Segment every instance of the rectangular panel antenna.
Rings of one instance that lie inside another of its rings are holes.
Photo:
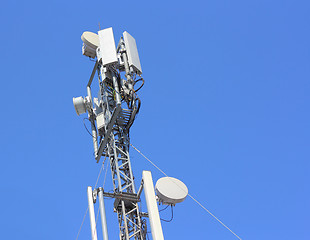
[[[118,62],[115,44],[113,32],[112,27],[98,31],[99,39],[100,47],[99,45],[100,50],[99,55],[100,53],[100,58],[102,59],[102,63],[104,66],[110,64]]]
[[[125,45],[126,51],[127,53],[129,66],[134,68],[134,70],[140,74],[142,73],[141,65],[140,62],[137,48],[135,39],[127,32],[125,31],[123,34]]]

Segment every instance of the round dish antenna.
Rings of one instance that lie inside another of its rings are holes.
[[[160,202],[167,205],[174,205],[177,203],[183,202],[188,194],[188,189],[185,184],[181,181],[175,178],[171,177],[163,177],[158,180],[155,187],[156,192]]]
[[[96,50],[99,45],[99,36],[95,33],[87,31],[83,33],[81,37],[82,41],[88,46]]]
[[[83,97],[76,97],[78,98],[73,98],[73,101],[74,107],[78,116],[81,114],[86,113],[86,105]]]

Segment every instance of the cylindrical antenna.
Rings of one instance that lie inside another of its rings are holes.
[[[92,188],[90,185],[87,189],[88,200],[89,210],[90,223],[91,229],[92,240],[97,240],[96,224],[95,217],[94,207],[93,196]]]
[[[151,228],[152,236],[153,240],[164,240],[164,238],[158,209],[155,194],[153,183],[152,176],[150,171],[143,171],[142,177],[145,196],[146,201],[147,205],[149,219]]]
[[[101,187],[100,186],[98,194],[99,198],[99,207],[101,216],[102,230],[103,236],[103,240],[108,240],[108,235],[107,226],[106,215],[104,201],[103,192],[103,188]]]

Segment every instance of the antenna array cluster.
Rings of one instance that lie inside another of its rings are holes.
[[[82,54],[96,60],[91,76],[86,86],[87,97],[72,98],[77,115],[87,113],[91,124],[95,159],[99,162],[102,156],[108,157],[112,174],[113,193],[107,193],[101,188],[93,190],[90,186],[88,190],[89,208],[93,240],[97,240],[96,228],[94,218],[93,205],[99,195],[102,224],[104,240],[108,239],[103,196],[114,197],[114,210],[117,214],[120,232],[120,239],[130,239],[141,240],[146,239],[147,225],[144,217],[149,217],[153,238],[159,240],[163,238],[152,178],[150,172],[143,171],[143,181],[139,189],[135,189],[134,178],[130,160],[129,149],[130,144],[129,131],[140,109],[141,101],[137,94],[144,84],[144,80],[141,76],[142,70],[135,39],[129,33],[125,31],[116,47],[112,28],[107,28],[96,33],[84,32],[81,38],[83,42]],[[159,202],[170,205],[183,201],[188,193],[184,194],[184,187],[182,194],[179,189],[171,193],[171,187],[165,188],[167,182],[163,181],[157,187]],[[146,197],[148,213],[141,213],[139,207],[140,197],[143,187]],[[98,77],[99,91],[98,96],[92,98],[91,86],[96,73]]]

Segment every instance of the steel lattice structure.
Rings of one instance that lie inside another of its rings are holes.
[[[181,181],[167,176],[158,180],[156,186],[156,197],[151,171],[142,171],[142,180],[138,190],[136,190],[129,152],[130,142],[129,131],[140,109],[141,101],[137,94],[144,84],[144,80],[141,76],[142,72],[135,39],[128,32],[124,32],[116,48],[112,27],[98,31],[98,35],[91,32],[84,32],[81,38],[83,42],[82,54],[95,60],[95,64],[86,88],[88,96],[73,98],[73,104],[78,115],[88,112],[88,118],[91,124],[91,134],[93,142],[95,160],[99,163],[102,156],[109,158],[113,187],[113,193],[107,192],[101,187],[94,189],[89,185],[87,189],[88,205],[92,240],[97,240],[97,235],[94,205],[98,195],[103,238],[105,240],[109,240],[104,202],[104,196],[114,198],[114,210],[117,214],[120,240],[145,240],[148,235],[146,217],[148,218],[153,240],[164,240],[158,207],[158,203],[172,206],[184,200],[188,192],[187,188]],[[96,72],[98,77],[99,91],[97,97],[93,98],[91,88]],[[140,196],[143,190],[147,207],[147,213],[140,212],[139,208]]]
[[[117,198],[114,204],[114,208],[117,213],[118,217],[120,232],[120,239],[135,239],[140,240],[145,239],[145,233],[143,233],[143,228],[139,210],[138,201],[140,201],[136,193],[133,174],[131,166],[129,151],[130,140],[129,137],[129,129],[132,123],[133,116],[135,107],[130,109],[120,108],[118,111],[117,98],[115,95],[121,93],[117,83],[112,85],[110,80],[106,78],[105,80],[101,81],[101,91],[103,98],[103,102],[107,103],[107,115],[110,116],[109,122],[111,121],[113,114],[118,113],[114,124],[110,136],[104,136],[105,138],[109,137],[104,155],[105,154],[109,157],[113,183],[114,193],[124,195],[124,198]],[[107,127],[104,132],[108,132]]]
[[[88,96],[84,98],[74,98],[73,102],[78,115],[84,112],[88,112],[88,116],[91,123],[95,157],[98,163],[102,156],[107,156],[110,162],[113,186],[113,197],[115,197],[114,210],[117,214],[118,218],[121,240],[127,240],[131,239],[140,240],[146,239],[146,224],[139,211],[140,196],[136,192],[133,173],[130,160],[129,149],[130,144],[129,131],[140,108],[141,102],[136,92],[143,86],[144,81],[141,75],[141,68],[135,41],[127,32],[124,32],[122,37],[116,49],[115,46],[112,28],[98,31],[99,37],[99,41],[90,39],[92,36],[81,36],[84,42],[83,49],[83,54],[89,57],[97,59],[89,81],[87,85],[87,90]],[[91,87],[96,71],[98,76],[99,92],[97,98],[92,98]]]

